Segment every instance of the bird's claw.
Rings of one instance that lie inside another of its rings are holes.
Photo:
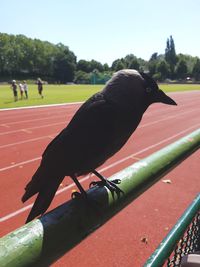
[[[79,198],[81,194],[82,193],[80,193],[76,191],[74,191],[73,193],[72,191],[71,198],[74,199],[78,197]]]
[[[108,188],[109,190],[113,192],[113,191],[123,193],[123,191],[115,184],[120,184],[121,182],[121,180],[119,179],[114,179],[116,180],[108,181],[110,180],[100,181],[92,181],[89,186],[90,188],[94,186],[104,186]]]
[[[93,181],[89,184],[89,188],[91,188],[98,185],[101,186],[105,185],[103,181]]]
[[[116,179],[111,181],[116,184],[120,184],[121,182],[121,180],[120,179]]]
[[[81,193],[77,191],[73,191],[75,192],[72,192],[71,197],[72,199],[83,198],[87,198],[87,196],[86,192]]]

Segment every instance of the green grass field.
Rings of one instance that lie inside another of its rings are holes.
[[[85,101],[88,97],[102,89],[104,85],[44,85],[44,89],[43,91],[44,97],[43,99],[39,96],[36,85],[29,85],[29,99],[25,99],[14,102],[12,90],[9,85],[0,85],[0,109],[4,108],[8,108],[39,105],[52,104],[61,103]],[[160,87],[162,89],[166,92],[178,91],[193,90],[200,90],[200,84],[196,85],[192,84],[177,84],[173,85],[161,84]],[[20,99],[20,97],[18,91],[18,95]]]

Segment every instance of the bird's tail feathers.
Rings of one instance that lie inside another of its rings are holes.
[[[26,223],[27,223],[32,220],[36,217],[43,214],[48,208],[49,207],[54,196],[58,188],[61,181],[64,177],[63,177],[59,179],[50,180],[51,182],[42,188],[41,188],[34,204],[30,212],[26,221]]]
[[[40,191],[41,187],[44,185],[46,180],[49,175],[45,173],[45,169],[41,166],[40,166],[35,173],[32,178],[30,182],[26,185],[25,190],[25,192],[21,199],[23,203],[24,202],[27,201],[27,200]]]

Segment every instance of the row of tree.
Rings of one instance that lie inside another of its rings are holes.
[[[148,62],[131,54],[115,60],[110,67],[95,60],[88,61],[83,59],[78,61],[74,53],[66,46],[60,43],[55,45],[51,43],[42,41],[37,39],[32,39],[28,38],[23,35],[11,35],[0,33],[0,80],[8,80],[13,78],[18,79],[27,79],[40,77],[45,80],[52,82],[67,83],[67,82],[86,83],[104,83],[111,77],[112,73],[121,69],[128,68],[149,72],[156,80],[163,81],[167,79],[176,80],[184,80],[189,77],[197,81],[200,81],[200,58],[188,55],[176,54],[174,41],[171,35],[167,40],[165,53],[160,55],[157,53],[153,53]]]
[[[32,78],[41,77],[47,79],[64,82],[73,80],[76,67],[76,57],[72,51],[70,51],[68,47],[60,43],[56,45],[36,39],[33,40],[22,35],[16,35],[0,34],[0,74],[1,78],[8,78],[12,77],[19,78]]]

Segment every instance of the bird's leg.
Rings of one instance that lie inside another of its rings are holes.
[[[80,192],[79,194],[79,192],[73,192],[72,194],[72,198],[79,196],[80,194],[81,193],[82,196],[87,197],[87,195],[84,189],[79,182],[76,176],[77,175],[71,175],[71,177],[74,182],[78,188]]]
[[[71,176],[70,176],[73,180],[76,185],[80,191],[80,193],[78,192],[73,192],[71,195],[72,199],[78,199],[86,201],[87,205],[88,208],[92,208],[93,210],[93,211],[97,212],[97,213],[99,217],[99,214],[97,208],[98,206],[99,208],[99,203],[94,199],[90,199],[87,194],[86,192],[81,185],[78,180],[76,176],[77,175],[73,175]]]
[[[115,184],[120,184],[121,180],[120,179],[116,179],[112,181],[110,181],[105,178],[99,173],[95,170],[93,170],[92,173],[96,175],[101,181],[94,181],[90,183],[90,187],[92,186],[99,185],[106,186],[110,191],[114,191],[123,193],[123,191]]]

